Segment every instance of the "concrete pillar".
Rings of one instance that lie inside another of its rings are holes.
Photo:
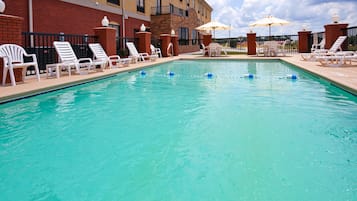
[[[310,40],[311,32],[312,31],[302,31],[298,32],[298,52],[301,53],[309,53],[311,50],[311,48],[309,44],[311,44]]]
[[[256,33],[247,33],[247,43],[248,51],[248,55],[256,55]]]
[[[16,44],[21,46],[22,44],[22,37],[21,35],[23,22],[23,18],[16,16],[15,16],[0,14],[0,45],[5,44]],[[15,78],[16,82],[21,81],[22,81],[22,70],[20,69],[16,69],[14,70]],[[3,61],[4,60],[0,59],[0,79],[2,83],[3,69]],[[10,77],[8,73],[7,76],[6,83],[10,83]]]
[[[160,35],[161,43],[161,49],[162,55],[163,57],[167,57],[169,56],[167,50],[168,47],[171,41],[171,35],[167,34],[162,34]]]
[[[114,28],[108,27],[97,27],[93,29],[95,34],[98,38],[98,41],[106,52],[108,56],[117,54],[116,49],[117,51],[116,42],[116,31]]]
[[[325,28],[325,41],[326,39],[325,49],[329,49],[333,44],[339,36],[347,36],[347,32],[346,28],[348,27],[348,24],[340,24],[337,23],[333,24],[328,24],[324,26]],[[341,47],[343,50],[347,50],[348,46],[348,43],[346,39]]]
[[[173,52],[174,56],[178,56],[179,54],[179,48],[178,35],[171,35],[171,42],[173,45]]]
[[[137,32],[136,34],[136,38],[138,38],[138,46],[137,48],[139,53],[151,53],[150,44],[151,46],[151,32]]]

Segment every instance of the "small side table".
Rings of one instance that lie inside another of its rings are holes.
[[[63,65],[63,63],[56,63],[52,64],[47,64],[46,67],[46,75],[47,79],[49,77],[53,77],[54,75],[54,70],[56,74],[56,78],[58,79],[60,77],[61,71],[63,67],[66,67],[70,77],[71,75],[71,66],[69,65]]]

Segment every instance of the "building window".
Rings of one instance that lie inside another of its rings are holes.
[[[108,3],[117,4],[115,5],[120,5],[120,0],[107,0]]]
[[[183,16],[184,11],[182,10],[184,9],[179,8],[179,15],[182,16]]]
[[[169,5],[170,9],[170,13],[174,13],[174,6],[171,4]]]
[[[192,41],[192,45],[198,44],[198,32],[196,30],[192,30],[192,38],[191,36]]]
[[[156,14],[161,14],[162,12],[162,1],[161,0],[157,0],[156,3]]]
[[[145,13],[145,0],[137,0],[137,10],[138,12],[142,12]]]
[[[111,27],[115,29],[116,31],[116,38],[118,39],[120,36],[120,25],[118,24],[109,24],[109,27]]]
[[[189,45],[189,29],[186,27],[180,27],[179,30],[179,34],[178,32],[179,38],[179,44],[182,45]]]

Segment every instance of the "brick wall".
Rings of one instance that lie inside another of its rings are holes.
[[[170,14],[167,14],[163,15],[151,16],[151,28],[152,38],[157,39],[161,38],[160,37],[160,34],[170,34],[171,32],[171,26],[170,22],[171,20],[171,16]]]
[[[24,22],[22,25],[22,31],[27,31],[29,30],[28,25],[28,20],[29,22],[28,15],[28,0],[3,0],[5,3],[6,4],[6,8],[4,14],[18,16],[23,18]]]
[[[17,17],[16,16],[6,15],[0,14],[0,45],[3,44],[9,43],[21,45],[21,29],[22,31],[23,18]],[[18,81],[22,80],[22,74],[21,69],[15,69],[14,73],[15,75],[15,80]],[[3,71],[3,61],[4,60],[0,59],[0,79],[2,83]],[[10,78],[8,73],[7,78],[7,82],[10,82]]]
[[[198,18],[197,14],[194,9],[189,9],[189,17],[180,16],[174,15],[172,15],[172,25],[177,34],[178,30],[178,28],[181,27],[185,27],[189,29],[189,36],[191,40],[191,34],[193,30],[197,27],[201,25],[199,22],[199,18]]]
[[[180,16],[172,14],[168,14],[153,16],[151,18],[151,27],[152,37],[155,38],[159,38],[160,34],[170,34],[172,29],[176,30],[175,31],[177,35],[178,33],[179,27],[185,27],[189,29],[189,36],[191,39],[191,34],[193,29],[201,25],[199,22],[199,19],[195,10],[191,8],[190,10],[189,8],[189,17]]]
[[[126,21],[126,27],[125,34],[126,32],[126,37],[134,38],[135,36],[135,30],[137,31],[141,30],[140,29],[141,24],[143,24],[147,27],[151,27],[151,23],[149,22],[144,22],[144,21],[133,18],[128,18]],[[120,24],[122,24],[121,22]]]
[[[17,17],[18,16],[4,15],[0,14],[0,44],[11,43],[21,45],[21,33],[23,21],[23,18]]]
[[[192,31],[197,27],[201,25],[199,22],[199,19],[195,10],[193,9],[189,9],[189,17],[180,16],[172,14],[172,15],[169,14],[154,16],[151,17],[151,28],[152,36],[155,40],[160,38],[160,34],[170,34],[172,29],[176,30],[175,31],[177,35],[180,27],[185,27],[189,29],[189,38],[191,39],[192,35]],[[190,52],[199,50],[199,45],[197,44],[198,45],[180,46],[179,47],[179,52],[182,53]]]
[[[87,34],[91,35],[94,34],[93,28],[101,26],[101,21],[104,16],[107,16],[109,20],[121,25],[122,25],[122,16],[115,14],[99,10],[89,8],[56,0],[33,0],[33,10],[34,32],[54,33],[58,33],[62,32],[66,34]],[[28,0],[5,0],[6,6],[5,14],[19,16],[24,18],[24,22],[21,30],[25,32],[29,31],[28,20]],[[138,29],[143,22],[146,26],[150,26],[150,22],[145,21],[132,18],[126,19],[126,37],[134,37],[134,29]],[[119,33],[123,33],[121,29]]]

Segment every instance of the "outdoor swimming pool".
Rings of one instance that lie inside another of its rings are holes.
[[[145,200],[151,201],[166,200],[268,201],[351,201],[357,199],[357,98],[346,92],[283,62],[275,61],[176,61],[145,69],[146,75],[142,75],[137,71],[123,74],[102,80],[0,105],[0,201],[55,200],[75,201],[82,200],[124,201]],[[297,74],[297,80],[286,79],[287,74]],[[254,74],[253,80],[242,76],[246,73]],[[212,72],[213,78],[206,77],[206,72]],[[173,76],[167,75],[168,70],[174,72]]]

